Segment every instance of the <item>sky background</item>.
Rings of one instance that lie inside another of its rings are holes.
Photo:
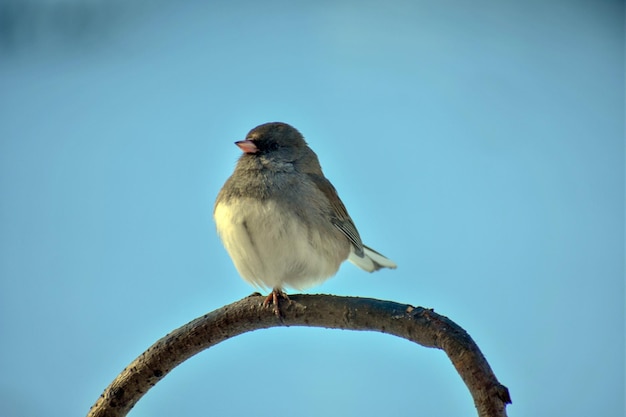
[[[474,338],[513,400],[508,416],[624,416],[624,5],[618,1],[407,1],[225,2],[20,1],[0,0],[0,414],[4,417],[82,416],[121,370],[159,338],[195,318],[254,292],[238,275],[214,230],[212,203],[241,153],[233,144],[255,126],[268,121],[290,122],[304,134],[358,227],[364,242],[397,262],[399,269],[367,274],[347,262],[334,278],[308,292],[381,298],[431,308],[458,323]],[[129,416],[216,415],[380,416],[404,413],[446,417],[474,415],[472,397],[444,353],[384,334],[303,328],[278,328],[241,335],[199,354],[171,372],[136,405]]]

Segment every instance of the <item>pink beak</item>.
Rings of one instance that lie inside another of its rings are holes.
[[[253,154],[258,152],[258,149],[254,142],[250,140],[241,140],[243,141],[238,141],[234,143],[245,153],[249,154]]]

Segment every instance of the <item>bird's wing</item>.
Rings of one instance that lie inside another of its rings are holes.
[[[363,244],[359,234],[344,205],[340,199],[334,187],[324,176],[316,174],[308,173],[309,177],[328,200],[333,211],[331,221],[349,240],[353,246],[356,255],[363,257],[364,255]]]

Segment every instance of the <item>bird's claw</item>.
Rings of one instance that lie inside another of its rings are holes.
[[[279,288],[275,288],[265,299],[263,303],[263,307],[268,307],[273,304],[273,309],[274,313],[278,318],[282,320],[282,314],[280,308],[280,300],[281,298],[285,300],[289,303],[291,303],[291,301],[285,292]]]

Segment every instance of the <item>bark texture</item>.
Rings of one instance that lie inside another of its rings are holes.
[[[227,339],[250,331],[279,326],[303,326],[381,332],[404,338],[426,347],[438,348],[444,350],[471,392],[479,417],[506,417],[506,404],[511,403],[508,389],[498,381],[486,360],[470,336],[460,327],[446,317],[438,314],[430,309],[374,299],[325,295],[291,295],[289,303],[283,300],[281,304],[282,319],[277,318],[272,309],[262,306],[264,297],[257,293],[204,315],[175,330],[158,341],[126,367],[105,390],[88,412],[88,417],[124,417],[146,392],[175,367],[192,356]]]

